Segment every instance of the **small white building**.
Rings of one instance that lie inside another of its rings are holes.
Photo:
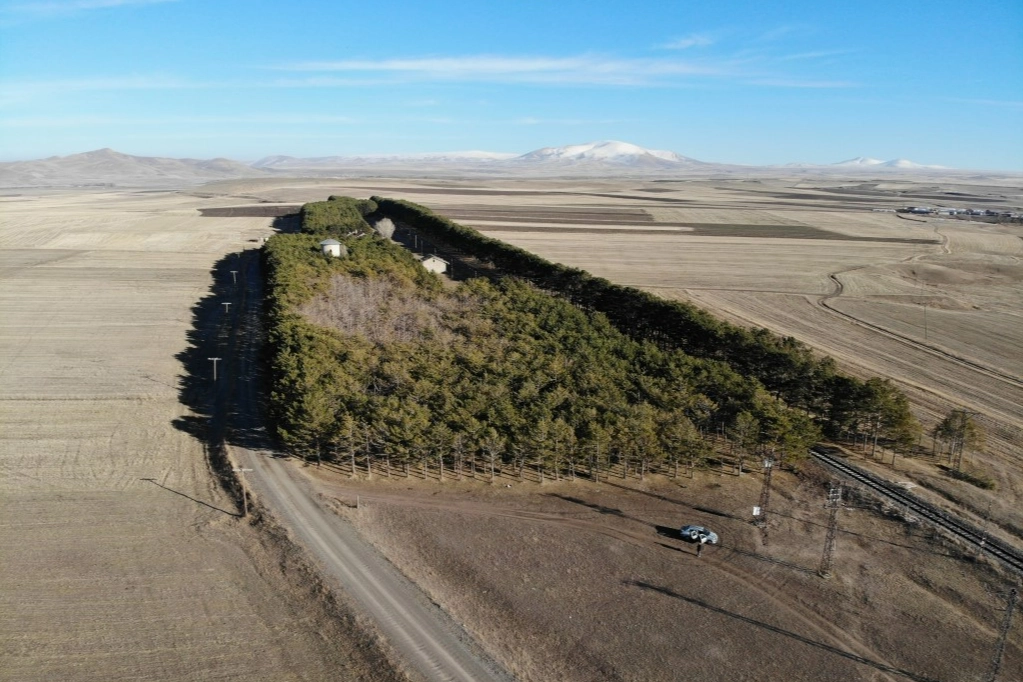
[[[323,254],[335,257],[340,257],[347,254],[347,248],[338,241],[333,239],[328,239],[320,242],[320,246]]]
[[[443,274],[447,272],[449,263],[445,260],[434,255],[431,255],[423,260],[422,263],[423,267],[429,271],[439,274]]]

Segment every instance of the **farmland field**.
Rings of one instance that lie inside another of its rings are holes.
[[[257,679],[266,681],[388,677],[379,653],[365,636],[312,595],[316,586],[295,580],[303,571],[303,559],[238,518],[236,507],[211,478],[201,442],[173,425],[191,412],[178,401],[182,367],[174,357],[186,348],[192,306],[209,290],[211,266],[223,254],[253,245],[249,240],[269,233],[269,218],[202,219],[194,208],[202,203],[170,192],[139,194],[125,192],[3,197],[0,212],[0,499],[0,650],[2,677],[13,680]]]
[[[732,321],[763,326],[833,355],[850,373],[891,377],[907,392],[927,428],[952,407],[978,411],[989,442],[967,462],[995,480],[994,492],[948,478],[928,456],[884,464],[857,457],[1018,545],[1023,534],[1023,355],[1023,232],[1020,227],[914,218],[869,210],[897,206],[910,181],[866,188],[814,185],[805,180],[710,180],[665,183],[582,181],[245,180],[164,193],[76,192],[0,197],[0,312],[4,321],[0,345],[0,484],[2,488],[0,650],[14,679],[297,679],[380,678],[379,650],[305,586],[294,552],[241,521],[208,472],[201,444],[172,424],[189,412],[178,400],[179,363],[195,302],[209,291],[212,264],[269,232],[273,209],[244,210],[261,202],[295,204],[339,194],[406,198],[545,257],[663,296],[691,300]],[[698,471],[694,478],[536,484],[505,475],[499,483],[350,478],[342,468],[324,467],[312,479],[365,536],[523,680],[650,680],[670,674],[710,680],[796,680],[979,679],[988,664],[1008,581],[1000,571],[863,504],[842,513],[834,579],[825,582],[814,574],[823,540],[822,481],[778,473],[771,542],[766,546],[746,519],[759,491],[760,476]],[[722,533],[723,545],[698,558],[667,531],[683,522],[706,523]],[[962,184],[926,192],[957,191],[956,203],[1022,202],[1020,188]],[[1016,627],[1006,652],[1003,679],[1023,678],[1023,629]],[[346,506],[357,495],[365,502],[357,511]]]

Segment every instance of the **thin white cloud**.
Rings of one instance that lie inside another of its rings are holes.
[[[760,86],[818,88],[854,87],[856,83],[818,78],[810,79],[779,72],[771,67],[772,61],[769,57],[753,55],[723,59],[689,60],[674,58],[613,58],[591,55],[560,57],[482,56],[370,60],[347,60],[304,62],[269,67],[283,75],[277,78],[235,78],[224,80],[198,80],[167,74],[149,74],[32,81],[0,81],[0,109],[36,100],[63,98],[83,92],[106,91],[208,89],[239,90],[292,89],[321,89],[390,86],[398,84],[430,82],[600,86],[679,87],[716,82]],[[435,105],[434,100],[419,100],[417,106]]]
[[[250,115],[122,117],[118,116],[86,115],[55,117],[24,117],[0,118],[0,128],[71,128],[91,126],[137,126],[189,124],[202,125],[215,124],[238,125],[346,125],[363,123],[360,119],[345,116],[306,114],[293,115],[287,114],[254,114]]]
[[[853,88],[860,87],[860,84],[849,81],[811,80],[780,78],[760,78],[747,81],[752,85],[767,87],[792,88],[825,89],[830,89]]]
[[[479,56],[370,60],[348,60],[303,62],[274,67],[282,71],[320,73],[346,73],[349,79],[358,74],[378,74],[395,80],[527,83],[564,83],[618,85],[648,85],[679,77],[705,77],[738,75],[737,65],[726,60],[717,62],[658,59],[619,59],[588,55],[565,57],[513,57],[478,55]]]
[[[62,95],[74,92],[101,91],[156,90],[210,87],[212,84],[199,84],[176,77],[158,74],[154,75],[101,76],[67,79],[28,81],[0,81],[0,108],[50,96]]]
[[[779,56],[772,58],[777,62],[800,61],[811,61],[818,60],[829,57],[851,54],[853,50],[821,50],[819,51],[812,51]]]
[[[27,2],[6,6],[2,11],[7,14],[37,16],[58,16],[93,10],[133,6],[161,4],[179,1],[177,0],[70,0],[62,1],[52,0],[54,1]]]
[[[684,50],[696,47],[705,47],[714,44],[716,40],[705,34],[691,34],[689,36],[671,41],[660,46],[661,49],[674,50]]]
[[[544,118],[528,116],[509,121],[511,124],[524,126],[543,125],[575,126],[590,125],[597,125],[620,124],[627,122],[620,119],[590,119],[568,118]],[[503,121],[497,123],[506,124]]]
[[[812,32],[812,28],[806,24],[791,24],[787,25],[782,25],[768,30],[760,34],[756,39],[761,42],[773,42],[794,36],[805,35]]]

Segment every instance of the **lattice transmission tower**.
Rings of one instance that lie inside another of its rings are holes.
[[[841,506],[842,496],[842,489],[840,483],[832,483],[829,490],[825,508],[829,510],[829,519],[824,548],[818,573],[821,577],[830,578],[833,559],[834,548],[836,539],[838,522],[837,512]]]
[[[1011,626],[1013,614],[1018,597],[1018,590],[1014,588],[1010,591],[1004,619],[1000,631],[988,676],[985,678],[987,682],[995,682],[1000,669],[1005,647],[1007,636]]]

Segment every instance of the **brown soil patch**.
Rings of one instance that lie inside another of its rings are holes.
[[[202,217],[278,217],[295,214],[299,212],[301,205],[255,205],[251,206],[215,207],[198,209]]]
[[[790,225],[690,223],[656,222],[661,229],[653,230],[603,227],[579,228],[560,227],[547,225],[511,224],[503,223],[499,226],[484,225],[475,221],[486,220],[490,218],[479,217],[465,222],[467,225],[474,226],[481,231],[494,230],[504,232],[581,233],[650,234],[663,234],[672,230],[666,228],[677,228],[690,236],[699,237],[730,237],[776,239],[799,239],[861,241],[884,243],[923,244],[938,244],[938,240],[909,238],[857,236],[837,233],[808,226]],[[614,225],[622,225],[621,221],[616,221]],[[527,223],[526,219],[516,223]],[[546,222],[562,222],[555,220],[549,220]]]
[[[768,546],[748,520],[758,496],[761,477],[700,473],[694,478],[609,479],[599,484],[583,481],[537,484],[504,477],[496,484],[399,478],[351,481],[340,471],[309,469],[326,497],[337,500],[345,516],[411,578],[484,641],[523,680],[808,680],[967,679],[987,668],[1006,579],[998,571],[930,538],[928,531],[875,511],[869,501],[852,498],[841,513],[834,576],[827,581],[817,576],[827,517],[821,506],[826,478],[802,479],[777,471]],[[721,546],[707,548],[701,557],[673,531],[686,522],[709,526],[722,536]],[[1005,680],[1023,675],[1023,630],[1015,630],[1005,660]]]

